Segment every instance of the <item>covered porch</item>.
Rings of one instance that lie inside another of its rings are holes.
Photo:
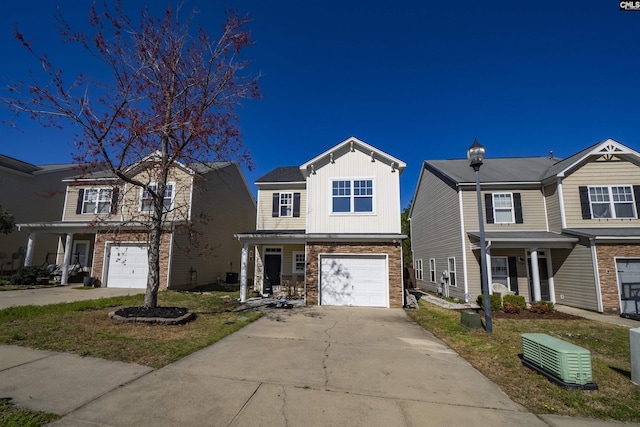
[[[487,273],[490,293],[493,293],[493,284],[501,284],[515,294],[522,295],[530,302],[545,300],[555,302],[554,274],[552,253],[555,248],[571,249],[579,239],[557,233],[541,231],[493,231],[485,233]],[[480,232],[468,232],[471,248],[478,262],[480,258]]]

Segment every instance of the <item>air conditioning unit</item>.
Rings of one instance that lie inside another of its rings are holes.
[[[539,369],[549,374],[558,379],[563,383],[570,386],[573,385],[581,386],[592,384],[592,372],[590,351],[565,341],[550,336],[546,334],[535,333],[522,334],[523,362],[530,367]]]

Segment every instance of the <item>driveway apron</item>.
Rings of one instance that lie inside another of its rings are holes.
[[[547,424],[512,401],[496,386],[440,341],[413,322],[399,309],[305,307],[300,309],[275,311],[215,344],[117,389],[70,413],[52,425],[63,426],[304,426],[310,425],[339,426],[507,425],[542,426]]]

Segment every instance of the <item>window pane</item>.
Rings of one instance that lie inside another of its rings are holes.
[[[354,195],[357,196],[362,196],[369,195],[369,196],[373,194],[372,181],[373,180],[358,180],[354,181]]]
[[[633,210],[633,205],[630,203],[615,203],[615,207],[616,215],[617,218],[635,218]]]
[[[372,197],[355,197],[354,200],[354,211],[357,212],[372,212]]]
[[[349,212],[351,211],[350,206],[350,198],[344,197],[333,197],[333,212]]]
[[[513,222],[513,219],[511,210],[497,210],[496,208],[495,215],[495,222],[498,223],[506,223]]]
[[[496,223],[510,223],[514,222],[512,210],[512,203],[511,194],[505,194],[497,193],[493,195],[494,218]]]
[[[334,181],[332,184],[332,192],[333,196],[350,196],[351,194],[351,190],[350,181]]]
[[[85,189],[84,193],[83,202],[83,206],[82,213],[94,213],[96,208],[97,199],[98,193],[96,189]]]
[[[611,218],[612,214],[609,203],[593,203],[592,206],[592,214],[594,218]]]
[[[609,201],[609,197],[608,188],[606,187],[591,187],[590,189],[589,187],[590,201],[593,202],[607,202]]]
[[[506,208],[510,209],[512,205],[511,202],[511,195],[509,194],[494,194],[493,197],[494,204],[494,208]]]

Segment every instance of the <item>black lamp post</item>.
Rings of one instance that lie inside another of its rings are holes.
[[[482,210],[481,195],[479,171],[480,167],[483,163],[485,152],[485,148],[475,138],[474,141],[467,151],[467,155],[471,167],[475,170],[477,201],[479,224],[481,255],[480,259],[481,269],[481,279],[484,302],[485,320],[485,329],[487,333],[492,333],[492,324],[491,305],[488,281],[485,237],[484,226],[484,222]]]

